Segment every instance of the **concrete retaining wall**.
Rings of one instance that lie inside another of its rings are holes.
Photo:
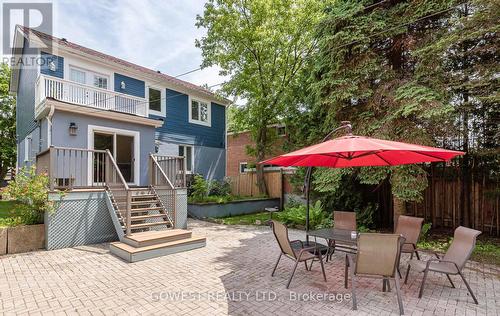
[[[43,223],[38,225],[26,225],[11,227],[0,228],[0,255],[22,253],[45,248],[45,227]]]
[[[280,198],[274,199],[258,199],[237,201],[220,204],[216,203],[196,204],[188,204],[188,214],[194,218],[223,217],[246,214],[256,213],[270,207],[279,207],[280,203]]]

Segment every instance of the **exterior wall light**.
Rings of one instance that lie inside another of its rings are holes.
[[[55,65],[54,61],[50,61],[48,67],[49,65],[49,70],[53,72],[56,71],[56,63]]]
[[[76,123],[72,122],[69,125],[69,133],[71,136],[75,136],[77,135],[77,131],[78,127],[77,127]]]
[[[124,81],[121,81],[120,86],[121,89],[124,90],[126,89],[126,85]]]

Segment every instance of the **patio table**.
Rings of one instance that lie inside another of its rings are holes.
[[[346,275],[349,264],[348,259],[348,254],[356,254],[357,250],[357,238],[351,238],[351,230],[338,229],[332,228],[325,228],[323,229],[309,231],[308,235],[314,237],[315,241],[319,238],[323,238],[327,240],[328,247],[327,260],[328,263],[328,258],[331,250],[333,254],[334,250],[345,252],[345,271]],[[332,241],[335,242],[334,247],[330,246]],[[345,286],[347,289],[347,282],[345,282]],[[312,268],[312,261],[311,266]]]

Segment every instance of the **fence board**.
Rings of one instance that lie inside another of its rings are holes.
[[[256,196],[260,195],[259,190],[257,183],[257,176],[255,172],[248,172],[240,174],[237,176],[230,177],[232,194],[236,195],[245,196]],[[264,178],[265,182],[268,189],[269,196],[275,198],[280,198],[282,194],[283,187],[282,186],[282,175],[280,171],[274,171],[272,172],[264,172]]]

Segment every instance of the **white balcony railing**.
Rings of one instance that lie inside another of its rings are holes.
[[[49,76],[40,75],[37,80],[36,85],[36,107],[38,108],[46,98],[51,98],[64,102],[100,109],[127,113],[145,117],[148,117],[148,105],[146,99],[104,89],[86,85]]]

